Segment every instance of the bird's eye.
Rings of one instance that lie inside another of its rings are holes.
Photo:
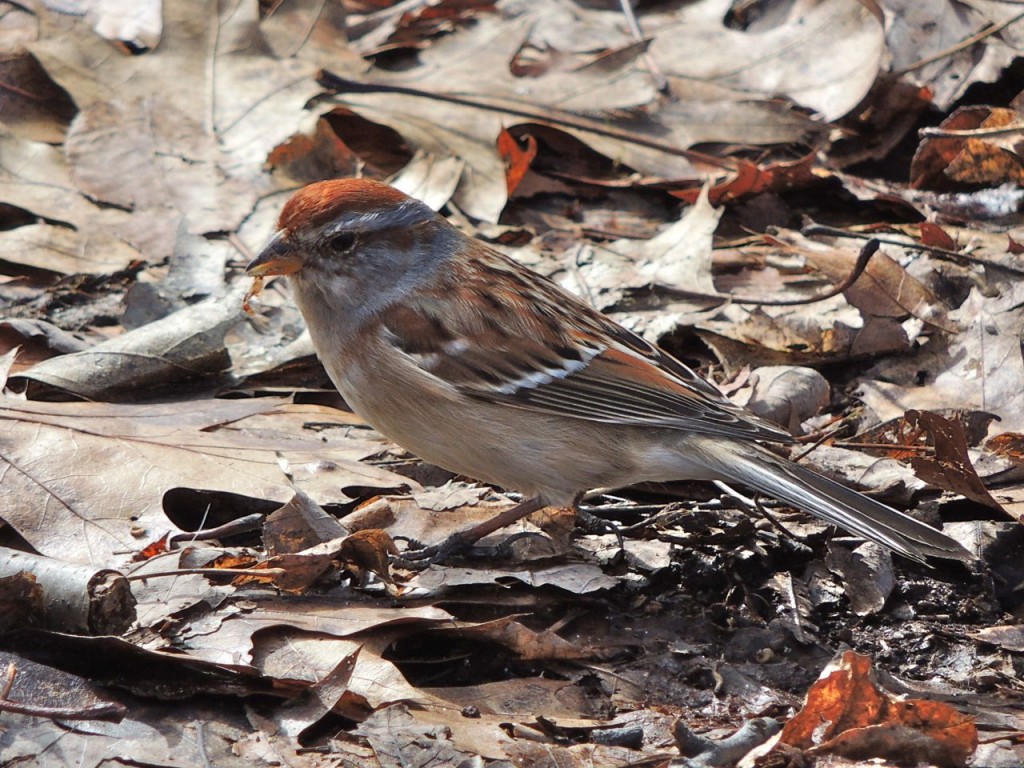
[[[332,236],[328,243],[330,248],[337,253],[342,253],[348,251],[355,244],[356,236],[353,232],[343,231]]]

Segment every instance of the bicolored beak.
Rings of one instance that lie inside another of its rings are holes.
[[[303,266],[304,262],[302,254],[290,243],[285,230],[278,230],[255,259],[248,264],[245,272],[254,277],[263,277],[292,274],[300,270]]]

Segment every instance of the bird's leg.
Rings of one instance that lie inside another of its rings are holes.
[[[418,569],[440,562],[497,530],[507,526],[546,506],[540,498],[535,497],[526,499],[509,509],[473,527],[457,532],[438,544],[404,554],[399,560],[399,564]]]

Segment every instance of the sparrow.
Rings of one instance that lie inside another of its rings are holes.
[[[929,556],[966,560],[972,557],[959,543],[926,524],[769,451],[758,441],[792,443],[792,435],[732,403],[694,370],[597,311],[554,283],[459,230],[427,205],[386,184],[366,179],[339,179],[314,183],[296,191],[282,208],[275,233],[246,271],[257,278],[286,274],[316,350],[333,383],[353,410],[389,439],[428,462],[469,477],[524,494],[522,503],[423,552],[435,560],[545,506],[576,506],[583,493],[594,488],[622,487],[641,482],[691,479],[743,484],[919,562]]]

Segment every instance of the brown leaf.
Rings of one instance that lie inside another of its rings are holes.
[[[255,571],[264,570],[272,571],[263,576],[255,573],[239,575],[232,581],[232,585],[239,586],[255,583],[272,585],[284,592],[294,594],[304,593],[332,569],[333,563],[331,556],[327,554],[298,554],[286,553],[269,558],[261,562],[246,566],[239,565],[230,567],[246,567]]]
[[[1004,648],[1015,653],[1024,653],[1024,623],[1014,625],[982,628],[971,634],[976,638],[984,642]]]
[[[756,415],[778,424],[793,434],[801,434],[800,424],[818,413],[829,402],[830,388],[827,380],[818,372],[809,368],[794,366],[765,366],[756,369],[752,376],[753,383],[749,393],[749,400],[743,404]]]
[[[921,456],[922,452],[933,446],[933,434],[927,430],[917,421],[911,422],[905,414],[858,434],[856,440],[858,447],[875,455],[886,456],[901,461],[905,461],[914,456]],[[996,418],[993,414],[980,411],[972,411],[957,409],[948,409],[931,412],[947,420],[956,422],[962,431],[969,447],[978,446],[984,439],[989,427]]]
[[[292,136],[272,149],[265,162],[269,169],[280,172],[300,183],[308,183],[324,179],[339,178],[356,175],[362,158],[340,138],[329,122],[329,115],[323,115],[318,119],[312,136],[300,133]]]
[[[958,422],[949,420],[931,412],[912,410],[906,413],[907,423],[912,427],[920,427],[928,433],[935,448],[935,456],[913,456],[910,461],[915,473],[923,480],[946,490],[952,491],[997,510],[1004,511],[1001,505],[988,491],[972,465],[968,453],[968,444],[963,428]]]
[[[841,576],[851,609],[856,616],[866,616],[878,613],[882,610],[896,584],[891,555],[888,551],[872,542],[866,542],[852,550],[833,541],[824,562],[830,570]]]
[[[751,100],[749,87],[733,100],[682,98],[659,104],[651,76],[636,62],[644,47],[622,37],[604,48],[622,55],[599,56],[585,63],[571,57],[556,61],[538,77],[513,77],[509,64],[533,35],[559,39],[555,47],[566,50],[561,41],[570,29],[579,37],[578,17],[587,11],[569,11],[555,3],[543,2],[524,5],[521,13],[511,18],[481,16],[473,26],[444,38],[420,53],[424,66],[411,73],[377,72],[358,82],[324,73],[321,80],[352,108],[369,119],[390,126],[423,151],[441,156],[454,155],[463,159],[469,169],[454,199],[471,217],[496,222],[508,199],[505,166],[494,147],[501,129],[523,119],[548,124],[568,132],[620,166],[650,176],[702,181],[708,176],[719,175],[722,163],[696,172],[684,150],[702,141],[768,144],[804,141],[812,145],[821,128],[781,102]],[[846,23],[880,42],[880,27],[870,14],[834,3],[820,15]],[[738,188],[744,193],[762,185],[758,168],[743,163],[743,177]],[[683,49],[675,26],[660,19],[673,51]],[[872,59],[874,47],[860,37],[857,59]],[[847,69],[857,80],[874,80],[872,64],[865,69]],[[799,23],[767,41],[768,48],[800,30]],[[624,117],[621,111],[648,105],[642,120]],[[842,89],[825,87],[831,96],[851,97]],[[694,39],[705,32],[684,27]],[[774,83],[769,90],[772,96],[779,90]]]
[[[521,659],[577,659],[594,658],[599,652],[595,649],[563,638],[551,631],[530,629],[510,616],[495,620],[478,624],[463,623],[459,625],[432,630],[430,634],[443,636],[448,635],[454,638],[484,640],[500,644],[514,653]]]
[[[843,116],[863,99],[876,79],[885,49],[882,12],[876,5],[825,2],[812,6],[796,7],[771,19],[763,18],[751,29],[728,29],[715,14],[704,16],[691,7],[646,18],[656,31],[650,51],[669,77],[714,84],[722,93],[785,93],[796,102],[824,114],[827,121]]]
[[[347,529],[332,516],[326,513],[312,498],[298,490],[288,503],[271,513],[264,522],[263,537],[264,544],[269,554],[297,553],[314,546],[347,535]]]
[[[355,733],[373,747],[377,764],[409,766],[409,768],[429,768],[436,765],[459,765],[472,758],[469,753],[458,750],[452,742],[450,729],[439,729],[416,722],[405,703],[398,703],[383,708],[373,714],[356,729]]]
[[[331,671],[316,683],[288,701],[277,710],[274,717],[278,722],[282,733],[297,737],[305,730],[319,721],[329,713],[339,707],[339,703],[348,690],[362,648],[358,647],[353,652],[343,657]]]
[[[985,449],[995,454],[1006,458],[1018,465],[1024,464],[1024,434],[1012,432],[1007,432],[993,437],[985,443]]]
[[[930,761],[938,765],[961,768],[977,747],[977,732],[972,718],[961,714],[947,704],[920,699],[896,700],[877,687],[869,658],[847,650],[829,665],[808,693],[804,708],[784,726],[781,738],[783,743],[819,753],[833,752],[862,759],[890,758],[916,762]]]
[[[60,144],[75,111],[75,105],[66,92],[54,82],[31,54],[23,50],[12,55],[5,46],[5,55],[0,58],[0,81],[5,85],[0,90],[0,111],[4,116],[3,125],[20,137],[33,141]]]
[[[953,182],[972,185],[981,184],[996,186],[1008,182],[1021,183],[1024,179],[1024,160],[1017,150],[1015,134],[986,134],[985,129],[1020,125],[1024,118],[1017,110],[982,106],[968,106],[959,108],[938,126],[941,130],[961,133],[961,135],[926,138],[915,154],[911,168],[911,186],[916,189],[932,188],[945,189]]]
[[[921,242],[926,245],[942,248],[946,250],[953,251],[957,251],[957,245],[954,239],[940,226],[931,222],[921,222],[919,225],[921,236]]]
[[[0,651],[0,673],[5,684],[10,684],[10,689],[2,697],[5,701],[4,710],[9,713],[18,711],[23,707],[27,708],[28,713],[60,720],[121,720],[127,713],[126,706],[103,694],[99,687],[87,679],[34,661],[6,651]]]
[[[390,557],[400,554],[389,533],[380,529],[363,529],[352,534],[344,539],[338,551],[338,556],[359,571],[364,570],[375,573],[388,584],[392,583],[390,572]]]
[[[992,128],[1017,127],[1017,134],[986,136],[982,133],[978,138],[967,138],[963,140],[962,150],[952,159],[945,171],[946,175],[956,181],[968,184],[998,185],[1010,182],[1020,184],[1024,179],[1024,158],[1020,156],[1018,144],[1021,126],[1024,122],[1024,115],[1012,109],[991,108],[989,115],[979,125],[980,129]]]
[[[731,158],[723,164],[730,170],[725,180],[715,180],[708,189],[708,196],[711,203],[716,205],[756,195],[772,186],[774,179],[772,170],[762,168],[749,161],[739,158]],[[692,204],[701,192],[702,186],[684,190],[676,189],[670,190],[670,194]]]
[[[242,319],[242,296],[236,291],[227,296],[208,300],[186,307],[163,318],[80,351],[42,361],[20,375],[26,379],[94,400],[109,400],[123,398],[142,389],[154,392],[161,388],[173,387],[184,378],[221,373],[230,368],[231,362],[224,338]]]
[[[805,749],[809,749],[825,743],[847,729],[864,727],[879,722],[887,702],[874,683],[870,658],[848,651],[829,665],[808,692],[804,707],[784,727],[781,738],[782,742]]]
[[[345,486],[395,488],[412,485],[410,480],[358,462],[365,454],[366,444],[354,454],[344,455],[344,440],[332,451],[318,437],[265,438],[241,431],[203,431],[198,427],[221,423],[260,411],[273,411],[273,402],[243,401],[186,401],[180,404],[136,406],[84,403],[36,403],[0,400],[0,437],[5,447],[0,466],[0,495],[10,502],[4,505],[3,518],[42,553],[74,561],[107,565],[138,548],[140,537],[154,538],[168,530],[183,533],[163,511],[173,504],[174,491],[189,489],[283,502],[292,497],[292,481],[323,504],[341,500]],[[280,460],[291,462],[292,480],[281,470]]]
[[[862,274],[845,292],[848,301],[866,314],[875,316],[901,318],[910,315],[949,333],[954,333],[959,329],[948,318],[947,309],[935,294],[919,280],[908,273],[906,269],[884,252],[878,252],[873,256]],[[826,274],[833,283],[837,283],[852,273],[857,254],[853,250],[809,248],[807,252],[808,261]]]
[[[619,583],[616,579],[604,574],[599,566],[587,563],[573,563],[553,566],[471,568],[448,567],[432,568],[417,574],[406,585],[408,589],[417,588],[433,593],[462,586],[500,584],[515,580],[534,587],[553,586],[569,592],[582,595],[613,588]]]
[[[319,601],[323,607],[314,618],[304,614],[310,598],[293,599],[282,603],[274,621],[242,619],[228,622],[216,632],[217,636],[191,643],[189,653],[214,658],[226,658],[251,649],[252,664],[263,676],[283,682],[304,681],[315,683],[331,673],[341,659],[360,649],[356,667],[343,700],[346,706],[345,716],[361,719],[378,707],[401,700],[437,705],[444,702],[430,692],[409,683],[395,664],[386,658],[395,642],[423,624],[441,624],[452,621],[451,616],[436,608],[405,606],[400,611],[369,609],[356,602],[335,599]],[[345,625],[349,613],[356,624],[350,632]],[[378,620],[364,621],[370,614]],[[404,619],[394,616],[408,613]]]
[[[998,297],[984,297],[975,287],[950,317],[962,330],[954,336],[934,337],[916,355],[882,361],[872,372],[874,380],[862,381],[859,396],[882,420],[900,417],[909,409],[936,411],[954,406],[961,409],[984,411],[998,415],[1002,430],[1024,432],[1024,389],[1019,385],[1024,379],[1024,361],[1020,349],[1020,329],[1024,320],[1024,281],[1010,279],[1001,285]]]
[[[169,551],[169,543],[172,533],[168,532],[151,542],[138,552],[132,558],[132,562],[141,562],[166,553]]]
[[[316,93],[315,65],[290,51],[279,58],[269,56],[259,27],[256,4],[219,17],[200,1],[187,0],[165,9],[159,47],[140,56],[119,52],[89,27],[95,15],[69,15],[46,9],[37,23],[46,33],[32,44],[32,53],[48,76],[66,92],[79,111],[62,148],[54,148],[53,158],[36,148],[32,164],[16,169],[4,166],[2,202],[27,210],[50,225],[68,222],[70,234],[38,228],[18,237],[45,246],[63,270],[76,255],[85,266],[77,271],[99,272],[96,262],[120,259],[132,248],[134,257],[156,262],[173,254],[181,233],[235,232],[251,215],[256,202],[269,190],[263,164],[270,150],[298,130],[304,119],[303,104]],[[333,29],[330,44],[319,49],[319,65],[348,66],[354,60]],[[323,28],[302,30],[301,44],[311,48],[322,36]],[[235,250],[225,241],[210,245],[233,255]],[[3,244],[12,234],[0,238],[0,253],[16,249]],[[94,200],[124,206],[128,210],[95,204]],[[20,176],[16,185],[8,188],[7,181]]]
[[[537,141],[533,136],[527,135],[522,137],[525,142],[525,147],[521,146],[518,140],[511,135],[507,130],[502,129],[497,142],[498,150],[506,165],[506,178],[508,193],[511,196],[522,181],[537,153]]]

